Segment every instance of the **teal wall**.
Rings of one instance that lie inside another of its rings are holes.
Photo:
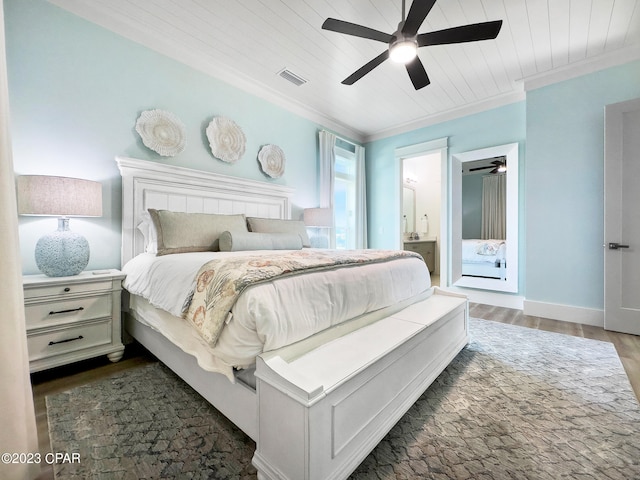
[[[525,101],[383,139],[367,144],[369,221],[371,247],[391,248],[398,237],[397,217],[399,209],[398,171],[394,156],[396,148],[449,136],[449,155],[470,150],[520,141],[520,278],[519,293],[531,301],[598,309],[603,309],[603,257],[604,105],[640,97],[640,62],[636,61],[527,92]]]
[[[528,300],[599,309],[604,307],[603,293],[604,287],[604,211],[603,207],[604,163],[604,106],[640,96],[640,61],[622,65],[528,92],[526,115],[527,160],[525,169],[527,214],[526,219],[526,296]]]
[[[17,174],[42,174],[80,177],[103,182],[103,216],[98,219],[71,219],[71,228],[88,237],[92,252],[88,269],[120,266],[121,183],[114,156],[121,155],[295,187],[294,218],[301,213],[301,208],[318,205],[317,132],[322,126],[287,111],[71,14],[43,0],[4,0],[14,166]],[[171,111],[186,125],[187,147],[180,155],[170,158],[160,156],[144,146],[134,128],[141,111],[155,108]],[[212,118],[219,115],[228,116],[239,124],[247,138],[246,154],[236,164],[230,165],[212,157],[204,130]],[[44,232],[56,230],[56,220],[50,218],[20,217],[20,234],[24,274],[38,273],[33,258],[35,243]],[[256,159],[260,146],[268,143],[279,145],[284,150],[287,160],[285,175],[279,179],[270,179],[261,172]]]
[[[369,246],[373,248],[395,248],[400,237],[399,224],[400,198],[399,187],[400,183],[398,162],[395,157],[395,149],[448,137],[448,145],[449,161],[452,154],[510,143],[519,143],[520,173],[524,162],[526,103],[522,101],[497,108],[394,136],[366,143],[368,220],[369,230]],[[522,284],[524,251],[522,229],[520,227],[520,284]],[[519,215],[523,218],[523,195],[520,195]],[[520,174],[519,189],[523,191],[522,174]]]

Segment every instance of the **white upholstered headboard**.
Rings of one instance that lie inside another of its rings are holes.
[[[135,256],[144,251],[144,240],[137,226],[142,222],[144,213],[150,208],[197,213],[244,214],[248,216],[288,219],[291,217],[291,199],[295,190],[290,187],[234,177],[125,157],[115,157],[122,177],[122,265]]]

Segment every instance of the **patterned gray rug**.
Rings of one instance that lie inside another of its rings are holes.
[[[576,479],[640,479],[640,408],[612,344],[486,321],[471,319],[472,340],[352,475],[353,479]],[[255,444],[164,366],[158,363],[126,371],[114,376],[46,398],[52,448],[53,452],[80,452],[81,463],[55,465],[56,479],[131,479],[181,478],[188,479],[244,479],[257,477],[251,462]]]

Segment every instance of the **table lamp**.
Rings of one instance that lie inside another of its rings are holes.
[[[76,178],[36,175],[17,176],[18,210],[19,215],[50,216],[58,216],[58,229],[40,238],[36,244],[35,257],[37,267],[46,275],[52,277],[71,276],[79,274],[88,264],[90,253],[88,241],[82,235],[72,232],[69,228],[69,217],[96,217],[102,215],[102,185],[98,182]]]
[[[303,213],[303,221],[307,227],[322,228],[329,228],[333,227],[333,212],[331,208],[306,208]],[[310,238],[311,246],[318,248],[329,248],[329,240],[327,236],[317,235]]]

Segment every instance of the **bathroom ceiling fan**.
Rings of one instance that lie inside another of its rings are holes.
[[[404,64],[415,89],[418,90],[430,84],[430,80],[422,63],[417,54],[417,48],[428,46],[469,42],[496,38],[502,26],[502,20],[492,21],[466,25],[430,32],[418,34],[419,29],[437,0],[414,0],[405,18],[405,0],[402,0],[402,18],[395,33],[389,34],[367,27],[337,19],[329,18],[323,23],[322,29],[373,40],[388,44],[388,48],[340,83],[351,85],[389,58],[393,61]]]

